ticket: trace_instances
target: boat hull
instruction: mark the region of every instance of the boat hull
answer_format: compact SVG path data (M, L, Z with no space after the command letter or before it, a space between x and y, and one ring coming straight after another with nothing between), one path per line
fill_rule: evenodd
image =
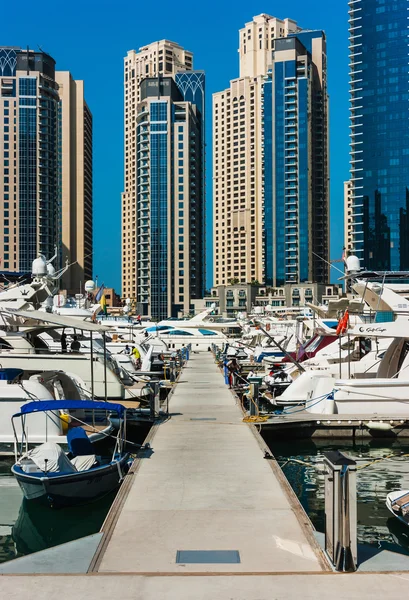
M25 497L28 501L34 501L44 503L52 507L79 505L92 502L104 496L117 488L128 470L129 454L114 463L82 472L48 476L46 475L39 477L22 472L20 468L12 467L12 473L16 478Z

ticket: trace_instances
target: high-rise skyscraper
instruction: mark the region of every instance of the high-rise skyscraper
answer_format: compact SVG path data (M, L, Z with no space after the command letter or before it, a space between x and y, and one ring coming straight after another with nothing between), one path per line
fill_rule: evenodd
M408 0L396 0L385 2L370 0L351 0L349 4L350 90L350 122L351 172L350 187L346 187L345 204L347 226L346 231L346 246L360 258L364 267L377 270L409 270L409 146L408 121L409 117L408 72Z
M138 311L158 320L182 311L189 311L191 299L202 297L204 290L204 118L204 72L192 70L192 55L176 44L163 40L140 49L139 53L131 51L125 59L125 191L122 196L122 256L123 296L134 300Z
M63 285L71 292L78 291L80 283L91 276L92 264L92 116L83 99L83 83L73 81L69 73L56 72L54 59L46 53L11 47L0 47L0 225L4 234L0 238L0 268L11 271L30 271L32 262L39 253L51 259L57 247L59 267L65 259L74 264L66 275Z
M264 151L263 163L265 251L265 283L272 285L307 282L328 283L329 235L328 123L326 64L326 43L324 31L299 31L284 38L275 40L272 57L273 63L262 86L263 133L262 144Z
M0 227L4 235L0 235L0 253L2 269L14 271L30 271L32 262L40 252L49 258L54 254L55 246L60 247L61 217L58 199L59 194L58 173L58 111L59 105L58 86L55 80L55 60L43 52L24 51L17 48L0 47L0 76L1 80L0 103Z
M327 281L327 269L323 260L315 260L314 252L328 261L328 237L327 108L325 40L323 32L304 32L290 19L282 20L263 14L256 17L239 32L240 73L238 78L230 81L230 88L213 95L213 159L214 277L216 285L225 284L232 280L241 282L262 281L276 285L309 280Z
M72 265L68 271L63 275L62 287L70 293L78 293L88 279L92 279L92 267L93 261L92 208L93 176L92 159L92 116L84 97L84 82L74 80L69 72L62 72L56 71L56 78L60 100L59 117L59 159L61 212L62 256L64 261L66 257Z

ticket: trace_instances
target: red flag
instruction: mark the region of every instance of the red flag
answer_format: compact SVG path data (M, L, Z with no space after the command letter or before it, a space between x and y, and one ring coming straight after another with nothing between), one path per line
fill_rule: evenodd
M337 327L336 332L337 335L341 335L347 331L349 324L349 316L348 309L347 309L344 314L342 318L340 319Z

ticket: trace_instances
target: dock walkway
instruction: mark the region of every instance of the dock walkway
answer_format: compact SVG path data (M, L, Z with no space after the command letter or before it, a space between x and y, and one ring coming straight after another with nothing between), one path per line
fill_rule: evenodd
M169 574L208 573L251 573L320 572L327 569L303 511L287 489L271 462L263 459L263 449L252 429L242 422L242 413L210 353L193 354L183 371L170 404L171 419L155 428L151 455L140 459L131 484L118 512L117 521L105 538L93 570L99 573Z

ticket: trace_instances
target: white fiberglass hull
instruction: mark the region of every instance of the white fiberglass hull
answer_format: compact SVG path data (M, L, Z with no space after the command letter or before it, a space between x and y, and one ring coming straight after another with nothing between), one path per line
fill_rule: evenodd
M228 341L227 337L218 333L216 335L202 336L187 335L183 336L161 335L159 338L165 342L169 350L179 350L191 344L191 352L206 352L212 344L222 345ZM154 343L150 341L147 343Z
M409 494L409 490L401 490L392 492L387 495L386 501L386 505L389 511L397 518L403 523L407 526L409 526L409 515L404 516L392 508L393 503L399 498L408 494Z
M374 378L376 379L356 380L340 380L334 382L335 393L334 394L334 410L333 414L340 414L379 415L392 416L396 415L400 417L405 416L409 416L409 381L407 380Z

